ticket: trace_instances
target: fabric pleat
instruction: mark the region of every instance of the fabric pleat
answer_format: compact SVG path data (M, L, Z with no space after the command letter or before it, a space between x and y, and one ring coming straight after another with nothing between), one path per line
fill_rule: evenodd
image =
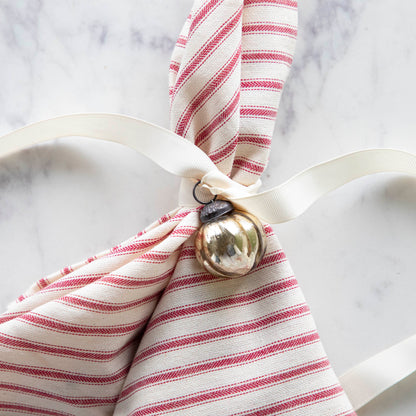
M355 415L325 354L311 314L285 255L271 227L264 223L267 240L267 251L260 264L249 275L236 279L217 278L206 272L196 260L194 242L201 208L178 207L119 245L37 281L0 316L0 414L61 415L241 415L338 416ZM297 31L297 1L291 0L196 0L179 36L169 69L169 85L171 129L206 152L223 173L245 186L255 183L266 168L280 96L292 62Z

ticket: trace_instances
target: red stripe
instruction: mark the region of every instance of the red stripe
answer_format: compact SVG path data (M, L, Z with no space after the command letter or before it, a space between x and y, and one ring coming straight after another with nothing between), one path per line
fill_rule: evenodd
M195 249L195 247L188 247L182 249L178 259L178 261L184 260L186 258L196 258Z
M177 63L175 63L171 62L170 65L169 69L173 71L174 72L178 72L180 67L181 66Z
M176 399L162 401L157 404L137 408L132 415L144 415L176 410L180 408L188 408L201 403L222 400L225 398L246 394L251 391L255 391L261 389L274 385L283 384L288 380L301 377L313 372L321 371L329 366L329 362L326 359L283 372L279 372L249 380L247 382L224 386L219 388L203 391L199 393L180 397ZM302 404L305 400L312 401L335 394L335 391L340 389L340 386L329 390L318 393L291 401L286 401L277 406L282 410ZM272 413L253 413L253 415L269 415Z
M45 294L46 293L57 291L61 292L63 288L64 289L70 289L68 288L74 289L80 287L82 287L95 282L104 276L105 272L98 274L87 274L74 277L71 276L66 278L62 278L52 283L47 287L42 290Z
M202 313L214 312L219 309L229 308L230 306L237 307L242 305L246 305L288 289L297 286L297 281L294 279L288 279L278 282L274 282L271 284L265 285L250 292L240 293L236 295L225 297L219 297L213 301L201 302L180 307L173 310L168 310L158 315L149 322L147 326L147 332L161 323L165 323L192 315L198 315Z
M61 272L61 273L63 276L68 274L72 272L73 271L74 271L71 266L66 266L68 267L63 268Z
M134 338L133 338L127 342L118 349L109 351L101 350L90 350L73 348L61 345L45 344L38 341L30 341L22 338L14 337L4 334L0 334L0 343L9 348L20 350L32 351L53 356L58 356L74 358L78 360L103 362L110 361L122 354L126 350L131 347L138 341Z
M240 116L244 118L248 118L252 117L259 118L263 118L273 120L276 118L277 114L277 110L274 108L263 107L249 106L242 106L240 110Z
M137 355L133 361L133 365L154 355L158 355L174 349L189 347L198 344L217 341L221 338L229 338L249 332L257 332L263 328L278 324L285 321L302 316L309 313L308 305L304 304L276 312L254 320L232 325L225 327L221 327L210 330L204 331L187 336L179 337L175 339L170 339L158 342L144 349Z
M197 12L193 18L190 27L188 36L190 37L192 36L194 32L201 23L207 19L209 15L211 15L214 10L224 1L220 0L212 0L207 3L204 3L204 5Z
M292 276L290 278L279 280L279 282L287 282L287 287L276 293L282 293L297 288L298 286L297 280ZM232 308L240 306L240 304L235 305L232 301L228 304L222 306L221 310L224 311L228 309L232 309ZM210 309L199 311L192 316L200 316L206 314L211 313ZM186 318L186 313L184 317L180 315L169 320L169 323L182 319ZM256 301L255 299L244 304L245 306L250 304ZM163 324L161 322L156 324L152 325L152 329L159 325ZM172 293L181 289L176 289L175 290L171 290L167 293ZM275 293L271 293L267 296L271 296ZM200 286L201 284L193 286ZM207 284L206 282L202 284ZM165 292L166 294L166 289Z
M171 280L165 290L165 294L175 291L185 289L196 286L216 283L222 280L227 282L228 278L216 278L214 281L211 274L204 272L197 272L195 273L187 274L173 280ZM282 261L286 261L286 257L284 253L280 251L270 253L264 257L255 270L259 270L265 267L269 267L274 265Z
M261 61L265 62L270 61L274 62L292 64L293 57L280 52L272 51L247 51L242 54L242 62L257 61Z
M145 229L144 231L138 234L134 240L134 242L130 242L127 244L121 244L116 246L111 249L111 253L106 257L111 257L116 255L133 254L137 254L137 252L141 251L150 247L157 244L165 239L166 235L155 237L150 237L149 232L148 234ZM171 225L172 229L180 224L182 219L186 218L195 209L187 209L178 213L174 216L165 215L159 218L156 222L160 225L167 224Z
M177 40L177 43L176 44L181 46L185 46L187 42L187 38L183 36L179 36Z
M213 37L207 42L204 45L194 56L188 63L179 76L175 85L175 91L173 95L173 99L185 83L195 71L199 67L211 56L218 47L231 33L238 25L240 23L242 11L242 7L240 7L219 29Z
M262 173L264 170L265 166L261 164L258 164L253 161L251 161L241 158L236 158L233 164L233 168L237 168L246 170L252 172L258 173Z
M57 412L56 411L44 408L22 405L17 404L8 402L0 402L0 410L7 410L11 412L16 412L18 411L21 416L23 412L31 415L37 414L45 416L73 416L73 414L65 413L61 411Z
M159 284L161 282L167 279L172 275L174 268L172 268L159 275L153 276L148 278L144 277L140 278L126 276L116 275L108 275L100 280L97 284L101 284L121 288L135 288L146 287Z
M107 256L110 257L117 255L121 255L136 254L149 248L159 243L165 239L165 236L160 237L150 238L143 238L134 242L121 247L117 247L117 249L111 252L111 255Z
M239 103L240 93L237 89L231 99L213 119L198 132L195 138L195 145L200 146L209 139L216 130L217 130L228 121L230 117L234 114L238 107Z
M243 25L242 30L243 34L263 33L278 34L289 35L287 36L296 37L297 35L297 29L292 27L279 25L271 23L248 23Z
M68 333L72 335L89 336L116 336L129 334L139 329L145 325L148 319L142 319L128 324L124 324L108 326L92 326L69 323L38 314L38 313L31 312L20 317L17 320L26 322L32 325L54 331L55 332Z
M293 0L244 0L244 6L254 6L263 4L266 5L279 6L283 6L293 8L297 8L297 1Z
M1 315L0 316L0 324L4 323L16 318L24 313L28 312L26 311L21 311L17 312L5 312Z
M217 164L228 157L229 157L234 153L237 146L238 133L236 133L236 135L214 152L208 154L210 158L213 162Z
M57 369L41 367L29 366L13 364L5 362L0 362L1 371L8 371L13 372L27 376L37 378L39 377L53 380L61 380L68 383L71 382L78 383L102 385L107 384L113 384L118 381L123 380L129 371L130 365L128 365L111 374L98 374L90 375L65 371L61 371Z
M42 290L48 292L57 291L61 292L64 289L73 289L77 287L83 287L93 283L100 285L110 286L119 288L126 287L130 287L130 288L150 286L157 284L166 279L169 278L173 271L173 269L169 269L169 270L160 275L154 277L144 278L139 278L119 275L107 274L103 273L104 277L92 275L94 277L89 277L89 275L83 275L57 281L58 282L53 283L53 287L50 286Z
M40 290L44 288L50 284L50 283L46 278L43 278L39 279L36 283Z
M144 253L139 259L135 260L138 261L146 263L152 263L161 264L166 262L173 253L169 252L165 253L163 252L152 251Z
M237 64L240 62L241 48L238 48L222 68L217 73L198 93L190 102L180 117L175 130L178 135L185 136L189 125L195 114L206 102L214 93L218 91L221 87L229 78L235 69Z
M104 313L110 313L124 311L142 306L155 300L159 298L160 295L163 288L151 295L128 302L123 303L107 302L75 295L67 295L60 298L57 301L71 306L83 310L87 310L95 312Z
M268 265L277 263L287 259L285 254L283 251L279 250L278 251L271 253L268 255L263 257L263 258L257 267L259 268L260 267L264 265Z
M62 288L68 288L81 287L98 279L106 273L100 273L102 274L86 275L82 278L74 279L70 277L68 280L64 279L60 279L48 285L43 291L53 291ZM118 245L108 250L108 254L103 254L102 257L110 257L113 255L122 254L122 250L137 250L137 248L145 248L147 244L143 241L149 242L149 238L145 240L142 240L141 244L137 244L136 247L130 244L126 246L122 245ZM170 215L163 215L158 221L160 225L168 221L175 221L185 217L193 210L188 210L180 213L171 218ZM66 267L60 272L58 277L62 277L74 271L71 266ZM81 268L82 266L95 260L99 257L95 256L90 257L76 268ZM137 237L141 237L147 231L145 230L137 234ZM21 295L19 299L22 300L27 296ZM85 276L89 276L89 279L85 279ZM155 239L152 243L156 243Z
M55 394L42 390L27 387L23 385L0 383L0 390L18 391L19 393L26 394L60 402L71 404L79 407L92 406L102 406L116 403L118 396L101 397L71 397ZM0 406L1 409L1 403Z
M118 247L107 256L109 258L123 255L127 255L138 254L147 250L152 247L156 246L166 238L166 235L155 237L151 237L146 235L147 239L142 237L135 242L124 246ZM172 224L172 229L174 226Z
M122 392L120 396L121 400L124 400L133 393L139 389L143 388L147 388L151 385L165 383L177 379L183 379L200 374L241 365L248 362L252 363L263 359L268 356L276 354L283 351L290 351L314 342L319 341L319 336L315 331L309 334L292 337L262 347L241 353L228 356L224 356L213 359L195 363L187 366L182 366L167 370L158 372L140 379L129 385Z
M192 235L198 228L199 227L193 226L183 226L181 227L175 228L169 235L170 237L175 236L183 236L188 237Z
M184 275L179 278L181 279L175 279L171 280L165 290L165 293L168 293L172 291L180 290L192 287L193 285L204 284L213 284L214 282L218 282L222 280L226 282L227 278L219 278L213 279L213 276L207 272L203 271L201 272L197 272Z
M213 280L211 274L204 272L197 272L189 274L185 274L170 281L166 289L165 288L165 293L176 290L179 290L183 288L190 287L196 284L203 284L216 282L220 281L218 279L226 281L229 279L227 278L218 278ZM260 266L274 265L271 263L277 263L286 260L286 256L282 250L278 250L271 252L267 253L257 267L256 270L259 270ZM196 258L195 253L195 249L190 249L185 252L194 259ZM267 234L267 231L265 226L265 230ZM270 230L272 228L269 226Z
M271 146L272 140L269 136L263 136L252 134L240 134L238 139L239 143L243 144L249 144L254 146L265 147L269 148Z
M281 91L283 87L283 82L271 79L255 79L251 80L242 80L241 83L241 89L248 90L246 89L257 90L264 90Z

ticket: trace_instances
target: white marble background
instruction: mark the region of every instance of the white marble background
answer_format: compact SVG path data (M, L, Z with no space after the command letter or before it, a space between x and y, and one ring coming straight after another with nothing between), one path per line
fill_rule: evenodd
M64 113L79 112L117 112L135 116L168 126L167 67L175 40L193 0L125 0L118 2L107 0L0 0L0 134L33 121ZM306 167L340 154L368 147L394 147L416 152L415 96L416 47L416 2L391 0L308 0L300 4L299 39L292 73L283 95L270 163L264 178L264 189L277 184ZM338 374L365 358L415 332L416 184L414 179L391 175L381 175L359 180L325 197L300 218L290 223L274 227L289 258L310 305L331 362ZM176 205L176 194L179 181L132 151L119 146L88 139L71 138L58 140L25 150L0 161L0 240L1 310L35 280L125 240ZM394 388L359 412L360 416L410 416L416 414L416 375Z

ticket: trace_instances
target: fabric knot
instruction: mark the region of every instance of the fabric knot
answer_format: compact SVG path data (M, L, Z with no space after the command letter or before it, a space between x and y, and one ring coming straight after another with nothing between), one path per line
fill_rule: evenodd
M215 195L221 196L227 199L242 198L256 194L262 183L259 177L256 182L248 186L243 185L231 179L219 170L215 169L208 172L200 179L201 183L199 194L201 199L208 201ZM201 205L194 199L192 191L199 179L186 178L182 178L179 191L178 200L179 207L195 207Z

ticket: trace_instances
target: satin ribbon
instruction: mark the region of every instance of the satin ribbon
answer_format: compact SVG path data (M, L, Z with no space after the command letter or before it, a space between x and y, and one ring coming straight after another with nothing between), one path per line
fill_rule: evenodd
M372 149L354 152L320 164L305 170L282 184L266 191L257 193L261 184L260 180L250 186L245 186L231 179L220 171L205 152L187 140L166 129L138 119L116 114L77 114L63 116L31 124L8 134L0 138L0 158L29 146L59 137L70 136L82 136L120 143L132 148L155 162L165 170L182 178L179 194L179 206L194 206L201 205L192 197L192 189L199 180L203 189L208 190L211 195L218 195L231 201L235 207L252 213L265 222L275 224L286 222L299 216L323 195L353 180L367 175L384 172L394 172L416 176L416 155L393 149ZM380 353L355 367L339 379L355 409L359 408L390 387L416 371L416 335Z
M252 213L267 223L278 224L294 219L303 213L323 195L353 180L367 175L384 172L392 172L416 175L416 156L403 151L391 149L372 149L355 152L320 164L305 170L282 184L264 192L256 193L261 184L260 180L251 186L245 186L231 179L219 170L206 153L189 141L164 128L135 118L117 114L73 114L54 118L34 123L10 133L0 138L0 157L32 145L56 138L68 136L82 136L120 143L132 148L150 159L168 172L184 178L179 194L179 205L184 206L201 205L196 203L189 190L201 179L201 186L209 190L212 195L218 195L231 201L236 207Z

